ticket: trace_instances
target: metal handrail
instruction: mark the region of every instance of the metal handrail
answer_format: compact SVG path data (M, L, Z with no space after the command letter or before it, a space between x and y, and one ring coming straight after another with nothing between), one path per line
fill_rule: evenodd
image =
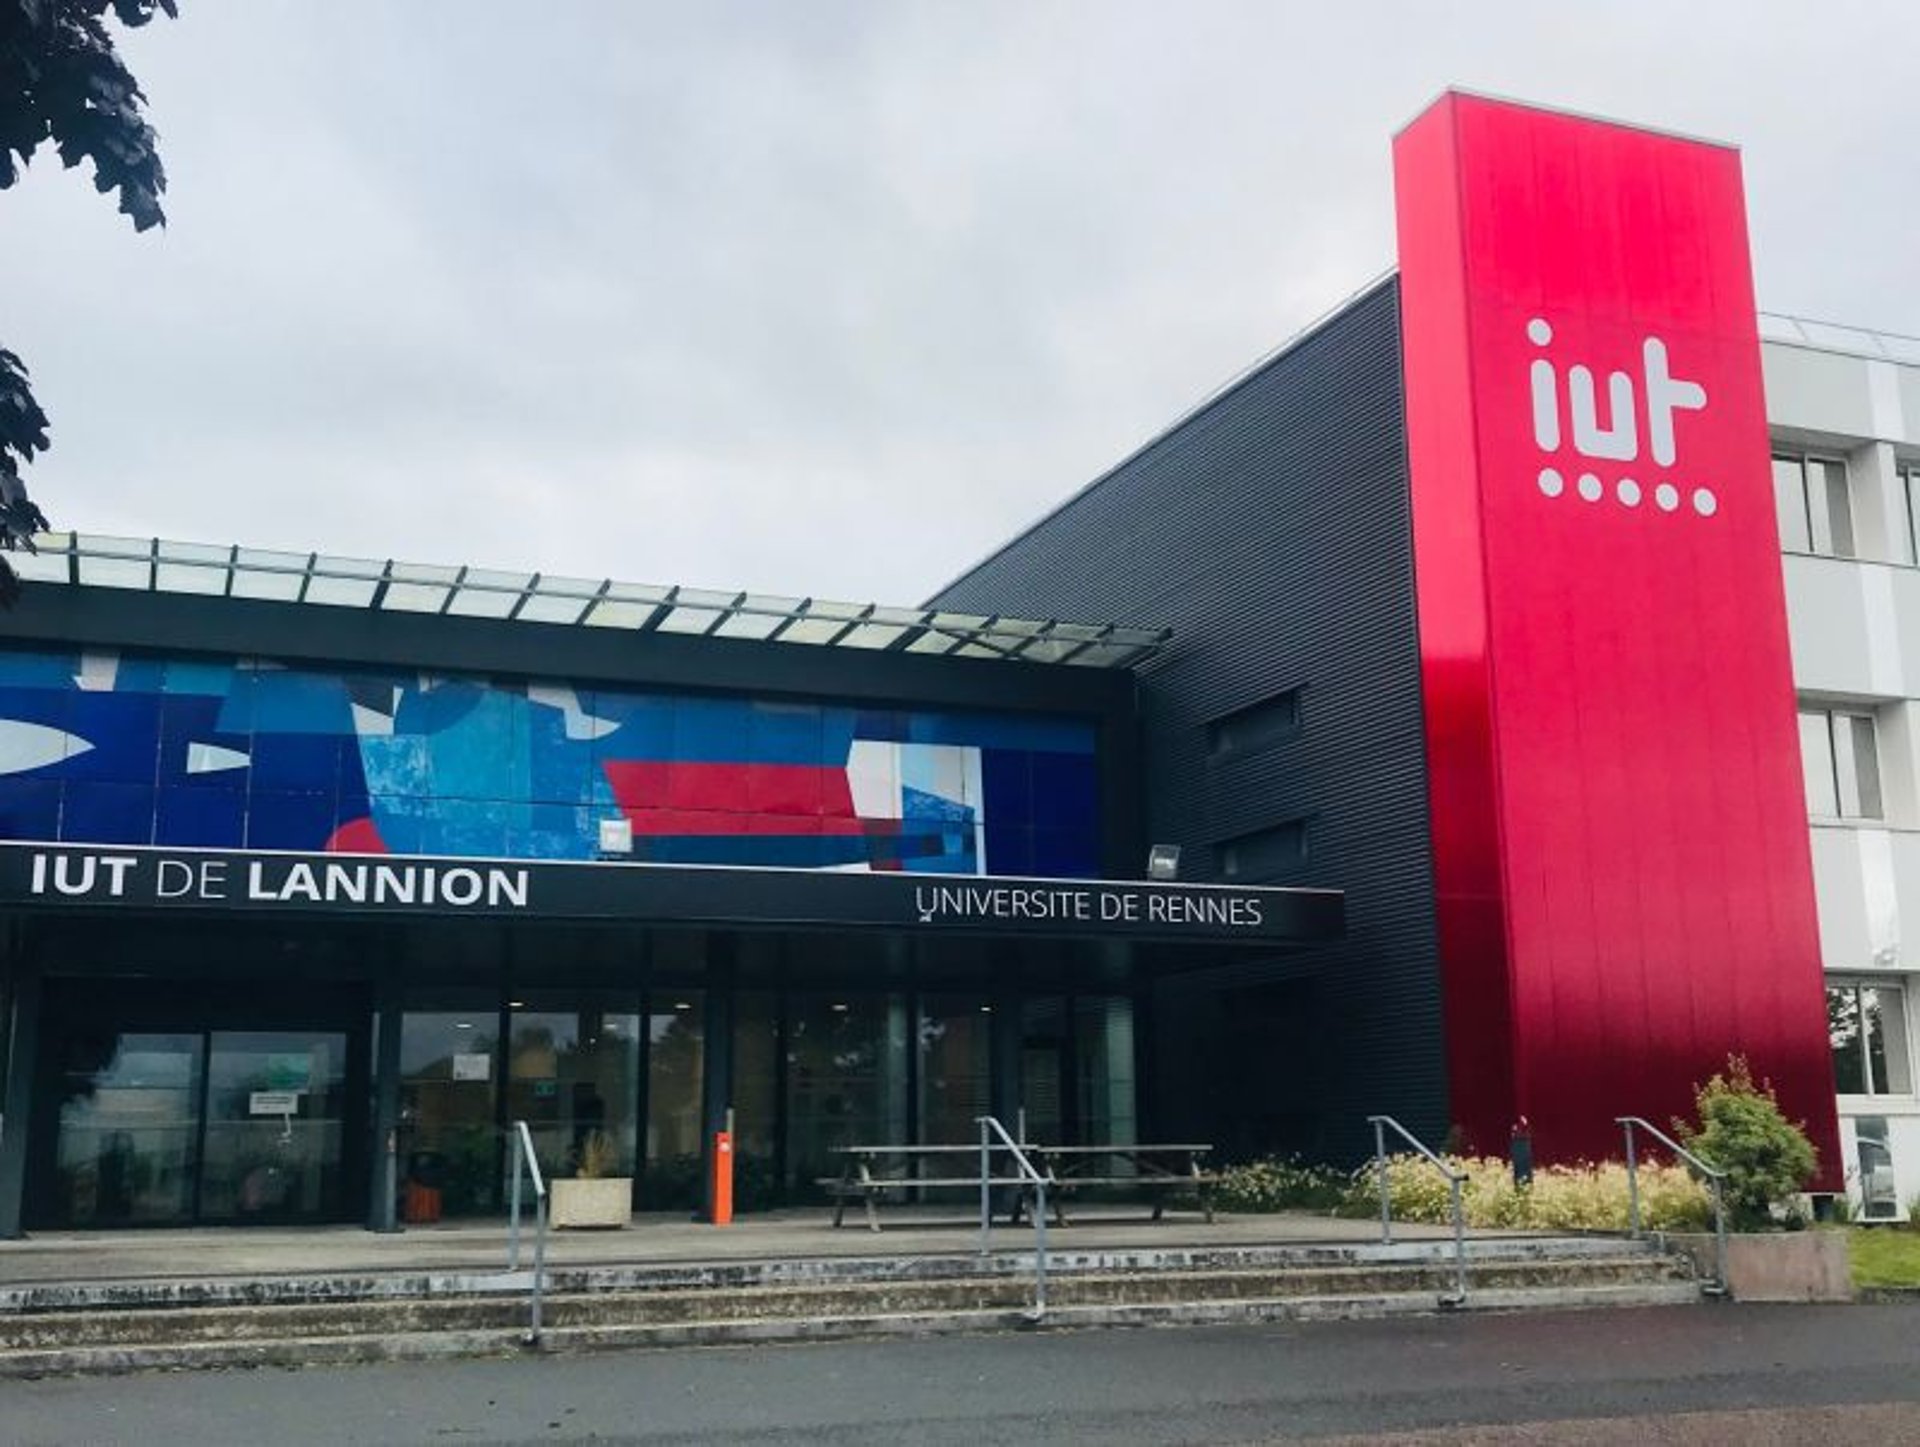
M1035 1231L1035 1305L1028 1318L1036 1324L1044 1321L1047 1302L1047 1246L1046 1229L1048 1176L1034 1166L1023 1148L994 1116L984 1115L976 1117L980 1130L980 1183L981 1227L980 1256L989 1254L992 1225L991 1196L991 1171L992 1136L997 1135L1003 1148L1011 1155L1018 1175L1034 1187L1035 1199L1032 1215Z
M1454 1232L1455 1260L1455 1288L1453 1294L1440 1297L1442 1307L1457 1307L1465 1304L1467 1296L1463 1190L1467 1174L1451 1166L1390 1115L1372 1115L1366 1118L1374 1128L1376 1145L1375 1160L1381 1207L1382 1244L1392 1244L1391 1213L1385 1130L1390 1127L1422 1157L1442 1173L1448 1181Z
M521 1182L523 1171L530 1177L535 1199L535 1220L536 1226L529 1329L524 1338L526 1345L538 1346L542 1338L542 1311L544 1284L544 1263L548 1224L548 1189L540 1169L528 1124L525 1120L517 1120L511 1135L513 1159L510 1176L510 1217L507 1267L510 1272L518 1270L520 1254Z
M1686 1149L1643 1117L1622 1116L1614 1118L1624 1131L1629 1188L1630 1236L1637 1239L1643 1235L1637 1181L1637 1156L1634 1133L1636 1127L1646 1131L1707 1180L1711 1188L1715 1222L1716 1252L1716 1280L1707 1289L1715 1294L1724 1294L1727 1289L1727 1238L1723 1184L1728 1174Z

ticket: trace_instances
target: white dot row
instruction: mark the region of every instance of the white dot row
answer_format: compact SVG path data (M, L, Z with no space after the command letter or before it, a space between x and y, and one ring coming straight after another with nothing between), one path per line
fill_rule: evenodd
M1567 482L1559 470L1550 467L1541 469L1538 475L1538 484L1542 493L1549 498L1557 498L1567 490ZM1671 483L1661 482L1652 489L1652 502L1660 511L1673 512L1680 506L1681 492ZM1615 487L1615 495L1620 504L1629 508L1639 507L1645 496L1641 484L1632 478L1621 478ZM1598 476L1590 472L1580 474L1575 483L1575 491L1587 502L1599 502L1606 492ZM1694 511L1703 517L1714 516L1718 507L1717 497L1709 488L1701 487L1692 491L1690 499Z

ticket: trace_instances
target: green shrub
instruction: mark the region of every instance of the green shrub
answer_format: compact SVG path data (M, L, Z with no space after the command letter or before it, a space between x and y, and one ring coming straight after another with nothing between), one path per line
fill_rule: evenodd
M1817 1169L1817 1153L1801 1127L1783 1116L1769 1082L1755 1082L1746 1059L1730 1055L1725 1073L1717 1073L1696 1089L1696 1109L1700 1122L1698 1129L1676 1119L1676 1135L1694 1152L1727 1175L1724 1187L1729 1223L1736 1229L1764 1229L1775 1224L1774 1207L1784 1204L1813 1178Z

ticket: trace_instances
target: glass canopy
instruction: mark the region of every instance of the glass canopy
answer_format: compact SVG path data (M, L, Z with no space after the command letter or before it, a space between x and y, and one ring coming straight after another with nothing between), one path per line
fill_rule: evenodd
M1811 347L1873 358L1882 358L1909 365L1920 365L1920 337L1826 322L1784 314L1762 312L1758 314L1759 333L1763 339L1804 344Z
M9 560L24 581L283 602L847 648L1010 659L1100 667L1128 667L1167 643L1171 630L1010 617L514 572L78 533L48 532L35 538L38 553L15 552Z

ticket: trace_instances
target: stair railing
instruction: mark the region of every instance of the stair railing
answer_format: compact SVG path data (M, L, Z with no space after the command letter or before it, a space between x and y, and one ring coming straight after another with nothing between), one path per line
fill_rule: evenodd
M1463 1192L1466 1174L1450 1165L1391 1116L1373 1115L1367 1118L1374 1129L1376 1147L1375 1164L1380 1200L1382 1244L1392 1243L1391 1200L1386 1135L1388 1129L1392 1130L1448 1180L1454 1237L1455 1285L1453 1293L1440 1297L1442 1307L1458 1307L1465 1304L1467 1297Z
M1017 1176L1035 1192L1032 1216L1035 1232L1035 1299L1028 1319L1037 1324L1043 1322L1046 1314L1048 1261L1046 1224L1048 1176L1034 1165L1024 1149L995 1117L983 1115L976 1118L980 1131L980 1187L981 1233L979 1252L983 1257L989 1253L992 1227L992 1155L995 1148L994 1137L998 1136L999 1147L1011 1155Z
M1705 1290L1714 1295L1724 1295L1727 1290L1727 1235L1723 1186L1727 1173L1689 1151L1641 1116L1622 1116L1615 1119L1624 1131L1629 1192L1630 1236L1636 1240L1643 1236L1637 1176L1636 1128L1646 1131L1709 1183L1714 1214L1716 1279Z
M548 1191L535 1154L528 1124L525 1120L516 1120L510 1133L510 1215L507 1268L510 1272L519 1270L523 1174L529 1178L534 1199L535 1239L532 1276L529 1329L523 1339L528 1346L539 1346L542 1339L542 1311L544 1284L544 1264L548 1225Z

